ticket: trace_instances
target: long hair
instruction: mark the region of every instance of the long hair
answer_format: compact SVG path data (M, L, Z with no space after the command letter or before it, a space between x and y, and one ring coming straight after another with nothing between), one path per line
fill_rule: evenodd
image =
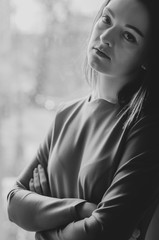
M141 68L140 74L139 74L138 78L131 83L126 85L122 88L118 94L118 101L121 107L121 114L127 114L126 122L125 123L125 127L129 126L134 122L138 120L143 114L152 112L156 111L158 104L157 78L158 71L157 68L157 56L159 56L159 36L158 38L159 33L159 29L157 25L158 21L157 17L158 15L156 11L158 10L155 0L138 0L148 9L151 21L151 43L153 40L153 45L149 46L151 50L148 57L149 61L146 69ZM92 90L95 90L99 75L94 69L89 66L87 55L84 62L84 71L85 77L89 85L91 86ZM111 0L104 1L95 18L93 24L90 34L90 38L95 25L100 18L102 14L104 8Z

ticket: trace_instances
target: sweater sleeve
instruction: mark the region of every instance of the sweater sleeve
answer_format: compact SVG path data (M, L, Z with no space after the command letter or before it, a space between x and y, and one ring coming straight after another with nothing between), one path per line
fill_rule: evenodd
M49 156L51 146L54 133L54 120L44 141L40 146L35 157L25 168L17 179L17 180L13 187L8 194L7 198L8 200L8 215L10 220L19 226L26 230L33 231L37 231L57 228L57 227L61 226L66 225L75 220L77 215L75 206L78 204L86 201L82 199L70 198L61 199L44 196L33 192L29 191L29 182L32 177L33 172L34 168L38 166L39 162L44 168L47 176L47 164Z
M116 239L128 240L131 236L134 230L144 219L146 215L157 202L159 198L159 188L158 184L159 180L159 163L158 142L159 130L157 121L142 119L131 128L120 163L115 173L112 181L109 187L103 196L103 197L96 210L92 214L91 216L82 220L73 222L62 228L55 231L41 232L36 233L36 239L41 240L94 240L98 239L103 240L118 240Z

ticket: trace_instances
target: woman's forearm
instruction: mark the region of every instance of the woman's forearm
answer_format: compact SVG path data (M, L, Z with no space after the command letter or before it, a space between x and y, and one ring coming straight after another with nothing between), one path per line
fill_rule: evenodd
M37 232L35 236L36 238L36 240L67 240L65 239L74 240L94 240L98 239L102 240L109 239L104 236L103 237L101 231L101 227L100 225L92 215L91 217L71 223L61 229L51 230L47 231Z
M19 226L26 230L31 231L42 231L52 229L56 229L64 226L72 222L82 218L89 217L94 209L96 208L96 204L89 203L82 199L72 198L67 198L61 199L44 196L27 190L21 189L12 189L10 196L11 196L8 202L8 215L10 220L15 223Z
M68 224L76 219L76 214L75 205L85 200L75 199L58 199L50 197L43 196L35 193L29 192L31 191L21 189L19 190L16 189L14 194L14 190L12 190L12 197L9 201L8 206L8 213L9 219L24 229L30 231L39 231L57 228Z

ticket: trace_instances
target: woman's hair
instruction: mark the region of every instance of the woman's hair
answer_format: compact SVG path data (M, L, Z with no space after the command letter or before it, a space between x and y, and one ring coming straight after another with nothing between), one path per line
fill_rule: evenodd
M148 9L151 21L150 29L151 31L150 35L151 37L152 46L148 46L150 49L148 57L149 60L145 70L142 67L140 73L137 79L130 84L125 85L121 90L118 95L118 101L121 107L121 112L127 114L127 119L125 123L125 127L129 126L132 122L137 121L142 114L156 111L158 99L157 94L158 94L157 87L157 71L158 73L157 64L157 57L159 57L159 36L158 38L159 33L158 20L157 18L158 14L158 9L156 4L156 0L135 0L140 2ZM86 79L93 91L95 89L98 78L98 72L89 66L88 61L87 55L84 62L84 71ZM102 5L94 20L92 28L90 35L91 36L94 27L96 23L100 18L102 14L104 7L112 0L106 0Z

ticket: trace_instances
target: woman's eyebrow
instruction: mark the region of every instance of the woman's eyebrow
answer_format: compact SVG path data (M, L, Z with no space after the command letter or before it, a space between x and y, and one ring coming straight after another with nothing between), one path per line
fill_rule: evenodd
M106 10L110 13L113 18L115 18L115 15L113 11L108 7L106 7L105 10Z
M142 30L140 30L136 27L132 25L128 24L125 25L125 26L132 29L142 37L144 38L144 34L140 31ZM108 7L106 7L105 10L106 10L110 13L113 18L115 18L115 15L113 11Z
M132 29L137 32L140 36L144 38L144 34L136 27L129 24L126 24L125 26Z

